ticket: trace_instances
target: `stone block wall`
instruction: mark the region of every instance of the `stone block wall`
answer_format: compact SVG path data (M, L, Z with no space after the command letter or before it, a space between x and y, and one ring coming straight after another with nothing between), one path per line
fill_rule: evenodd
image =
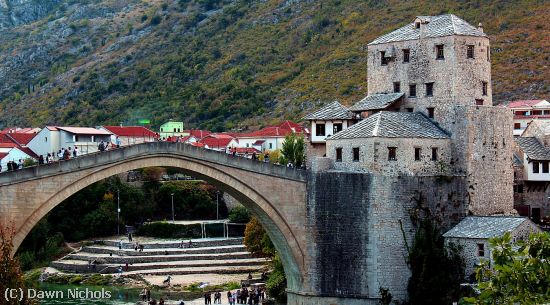
M356 172L327 171L312 174L308 182L307 228L309 242L308 249L311 257L306 268L310 270L309 289L317 295L346 299L354 299L354 302L337 302L333 304L369 304L370 300L379 298L379 287L388 288L394 297L399 300L407 300L407 284L410 274L407 264L407 246L412 244L418 222L427 217L432 219L445 231L457 223L467 215L468 201L467 183L465 177L433 177L387 176Z
M450 174L451 170L450 162L451 158L450 143L449 139L394 138L360 138L356 139L349 139L327 140L327 156L335 161L336 159L336 148L342 148L342 162L334 162L335 168L341 170L348 170L363 171L387 175L407 175L411 176L436 175L445 175ZM396 147L396 161L388 160L388 147ZM359 148L359 161L353 161L353 148ZM415 161L415 148L421 148L421 157L419 161ZM432 148L437 148L437 160L432 160Z
M479 106L455 106L454 113L455 119L452 123L453 127L452 140L452 161L456 173L466 175L469 184L468 189L470 196L470 211L475 215L508 214L513 214L513 157L512 152L514 146L512 132L512 115L506 108Z

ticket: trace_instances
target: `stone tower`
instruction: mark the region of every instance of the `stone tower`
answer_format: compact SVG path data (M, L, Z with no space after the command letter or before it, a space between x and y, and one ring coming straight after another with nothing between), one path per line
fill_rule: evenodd
M368 95L383 93L404 92L399 108L401 112L421 112L430 118L450 135L452 156L447 170L449 175L464 175L469 183L470 213L482 215L508 213L512 211L513 188L512 149L511 114L501 107L493 107L491 81L490 42L481 25L476 28L453 14L435 16L419 16L411 23L376 39L368 45Z

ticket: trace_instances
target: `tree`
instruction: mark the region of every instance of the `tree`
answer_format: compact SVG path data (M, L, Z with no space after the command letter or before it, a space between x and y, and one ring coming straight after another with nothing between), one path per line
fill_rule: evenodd
M483 261L476 271L476 276L478 283L479 295L469 298L464 298L463 301L469 304L483 305L488 304L518 304L527 305L544 304L550 302L550 234L546 232L531 234L527 241L520 240L514 243L508 231L504 236L494 238L489 240L493 263L492 269L488 261Z
M18 261L12 257L14 247L13 246L13 238L15 235L15 229L14 225L6 226L0 223L0 291L2 291L2 298L0 298L0 304L16 304L21 305L32 304L36 303L27 298L24 293L21 300L10 299L9 301L4 299L4 292L8 289L21 289L25 290L25 285L23 279L21 270Z
M445 247L443 238L439 231L431 221L426 220L421 222L418 232L416 233L413 245L409 252L408 259L408 264L411 271L411 277L408 284L408 290L411 305L417 304L428 305L451 304L453 300L458 299L460 290L460 283L464 276L464 263L459 248L452 245Z
M250 221L251 215L247 208L241 206L237 206L230 211L229 216L229 220L234 223L247 223Z
M296 167L301 167L305 159L305 141L303 135L298 135L294 133L291 133L286 136L282 146L281 153L280 163L283 164L292 163Z
M287 284L286 277L282 263L279 256L277 254L273 259L271 263L273 269L271 273L270 273L266 282L266 286L269 295L273 297L277 302L282 304L286 304L287 300L287 296L286 289Z

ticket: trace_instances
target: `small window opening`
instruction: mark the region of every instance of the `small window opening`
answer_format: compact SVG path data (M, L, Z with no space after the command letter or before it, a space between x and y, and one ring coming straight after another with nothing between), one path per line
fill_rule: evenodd
M414 110L414 108L406 108L407 112L413 112Z
M416 97L416 84L412 84L410 85L409 86L409 97Z
M353 160L354 162L358 162L359 161L360 149L359 147L354 147L352 151L353 151Z
M467 58L469 59L473 59L474 57L474 45L468 45L467 48Z
M485 256L485 252L484 245L485 244L479 243L477 245L477 254L479 257L483 257Z
M386 52L384 51L382 51L380 52L381 56L381 65L387 65L388 63L388 59L385 55Z
M419 147L415 148L415 161L420 161L421 159L421 148L417 148Z
M482 82L482 92L483 96L487 96L488 94L488 83L486 82Z
M433 119L434 117L434 109L436 108L430 107L428 108L427 109L428 113L428 117Z
M395 82L394 81L393 86L394 93L396 93L400 92L400 82Z
M388 147L388 160L390 161L394 161L398 160L396 158L396 149L398 148L394 147Z
M539 162L535 161L533 161L532 165L533 173L539 173Z
M549 173L549 162L547 161L543 161L542 164L542 173Z
M438 159L438 148L434 147L432 149L432 161L437 161Z
M433 96L434 84L432 81L431 83L427 83L425 84L426 86L426 96L430 97Z
M476 105L479 106L483 106L484 102L484 100L482 99L475 99Z
M436 53L437 51L436 59L440 60L444 59L444 45L436 45L436 51L437 49Z
M336 162L341 162L342 160L342 148L336 148Z
M409 63L410 61L410 49L403 49L403 63Z

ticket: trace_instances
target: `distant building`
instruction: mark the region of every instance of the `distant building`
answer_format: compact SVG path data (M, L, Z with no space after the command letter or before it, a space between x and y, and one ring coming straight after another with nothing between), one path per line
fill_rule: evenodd
M159 138L158 134L142 126L102 126L98 129L104 130L112 134L111 137L111 143L116 143L117 136L121 142L123 146L143 143L148 142L155 142Z
M514 206L520 215L530 217L535 223L549 225L550 215L550 120L533 120L523 132L521 136L515 138L516 142L514 156Z
M309 130L294 122L289 121L285 121L277 125L265 127L259 130L246 133L236 134L234 136L236 140L232 144L239 148L254 148L263 152L281 149L285 138L288 134L294 133L308 137L309 133Z
M452 243L461 246L463 256L465 263L465 274L467 278L472 278L476 268L482 260L491 261L491 250L488 241L491 238L503 236L505 233L510 232L513 241L528 238L529 234L535 232L540 232L540 229L532 222L528 219L523 217L499 216L468 216L450 230L443 235L445 239L446 244Z
M227 151L228 145L234 138L233 136L225 134L219 133L213 133L201 139L197 142L203 144L206 149L216 150L219 151L223 151L223 152Z
M530 122L534 120L550 120L550 103L545 100L517 100L509 103L507 107L513 112L513 121L514 127L513 135L517 136L521 135Z
M172 137L187 136L191 134L185 130L184 129L184 123L182 122L169 121L161 125L159 134L161 139L165 139L169 137Z
M10 161L15 161L16 163L20 160L24 160L29 159L36 161L36 159L34 155L31 151L22 149L17 144L9 143L0 143L0 163L2 172L7 171L7 163Z
M60 149L71 147L71 148L78 147L79 153L82 154L97 152L99 143L103 140L106 144L111 143L111 137L112 133L104 130L88 127L70 127L46 126L28 143L28 147L38 156L42 155L45 156L49 153L57 154Z

